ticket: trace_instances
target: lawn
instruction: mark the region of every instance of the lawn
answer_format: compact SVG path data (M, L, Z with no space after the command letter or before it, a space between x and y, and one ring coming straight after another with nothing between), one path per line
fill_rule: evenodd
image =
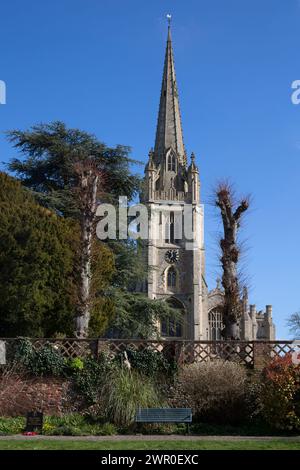
M0 440L0 450L300 450L300 441L284 441L277 439L266 441L253 440L233 441L213 441L209 440L177 441L164 440L160 441L121 441L117 442L105 441L96 441L48 440L32 441L18 440L8 440Z

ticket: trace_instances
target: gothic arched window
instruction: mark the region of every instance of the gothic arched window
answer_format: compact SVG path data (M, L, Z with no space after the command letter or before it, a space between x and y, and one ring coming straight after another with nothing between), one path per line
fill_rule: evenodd
M184 310L183 306L176 298L172 298L167 300L167 301L173 308L178 309L178 315L174 318L167 318L161 321L161 335L164 337L175 337L179 338L183 336L183 328Z
M169 216L169 220L167 221L166 228L166 235L165 242L174 244L175 241L174 236L174 227L175 221L174 212L170 212Z
M174 171L175 173L176 169L176 165L175 156L173 152L170 152L169 156L168 157L168 171Z
M223 325L222 314L219 310L215 309L211 311L210 311L208 315L209 325L209 339L212 341L219 340L223 339L221 333L223 329Z
M167 275L167 287L170 288L175 288L177 284L177 273L174 267L170 267L168 270Z

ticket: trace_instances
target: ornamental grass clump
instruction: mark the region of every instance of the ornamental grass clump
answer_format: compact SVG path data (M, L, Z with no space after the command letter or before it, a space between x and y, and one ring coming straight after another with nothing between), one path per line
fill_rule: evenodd
M161 401L158 396L153 383L151 379L142 375L135 371L130 371L124 368L118 370L113 372L107 379L107 383L103 391L105 399L103 404L106 410L106 418L111 422L118 426L127 426L133 423L136 412L138 408L145 408L158 407L162 405Z

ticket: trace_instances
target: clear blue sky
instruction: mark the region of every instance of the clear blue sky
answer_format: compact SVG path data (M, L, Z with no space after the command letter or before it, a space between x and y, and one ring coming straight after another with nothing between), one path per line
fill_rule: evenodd
M268 302L273 304L278 338L287 337L286 316L300 308L300 220L300 106L293 105L290 98L292 81L300 78L299 46L300 42L300 2L296 0L186 0L154 0L150 2L135 0L12 0L0 3L0 79L7 83L7 105L0 105L0 161L6 161L15 154L5 139L3 131L14 128L26 128L36 123L59 120L94 133L109 145L120 143L132 146L134 158L145 161L154 139L167 28L165 16L169 11L173 16L172 33L186 148L196 153L202 184L202 202L207 203L214 183L222 177L229 176L243 193L253 193L253 205L243 232L249 248L245 258L246 272L250 281L250 300L262 309ZM215 235L219 227L211 208L206 205L207 278L210 287L214 287L217 265Z

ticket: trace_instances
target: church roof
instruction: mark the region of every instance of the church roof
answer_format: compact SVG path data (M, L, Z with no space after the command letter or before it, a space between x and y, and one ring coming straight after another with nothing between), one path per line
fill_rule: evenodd
M161 161L167 149L172 148L177 154L179 160L182 164L186 164L186 153L184 145L180 111L178 92L175 70L170 26L169 24L165 57L162 83L156 135L155 147L154 151L156 160Z

